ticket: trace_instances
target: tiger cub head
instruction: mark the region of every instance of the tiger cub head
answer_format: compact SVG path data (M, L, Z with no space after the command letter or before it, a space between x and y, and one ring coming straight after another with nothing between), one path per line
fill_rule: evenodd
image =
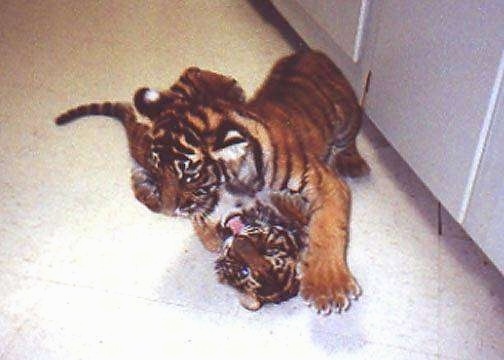
M169 90L159 91L146 88L139 89L134 96L136 110L148 118L153 125L149 131L151 139L148 161L155 174L160 190L164 213L172 215L189 215L200 212L208 212L217 203L219 187L231 178L236 178L238 173L247 182L249 178L258 178L256 169L259 162L256 150L257 144L249 132L236 121L237 111L245 100L243 91L234 79L218 74L196 68L188 68Z
M278 225L257 225L245 226L240 232L225 243L221 255L216 261L215 268L220 282L232 286L240 292L240 304L249 310L257 310L265 303L279 303L297 295L299 288L299 278L297 270L301 248L301 242L298 234Z
M216 101L221 101L236 104L241 104L245 102L245 97L243 89L239 86L236 80L230 77L195 67L190 67L184 71L177 81L167 90L159 91L144 87L137 90L134 96L134 104L139 113L148 117L155 121L164 112L187 106L189 104L199 104L208 105Z

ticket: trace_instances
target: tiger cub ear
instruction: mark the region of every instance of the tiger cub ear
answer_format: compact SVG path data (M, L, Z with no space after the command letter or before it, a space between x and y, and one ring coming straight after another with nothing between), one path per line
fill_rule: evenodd
M200 94L208 98L225 100L232 103L245 103L245 95L244 91L235 79L227 76L210 71L200 69L196 67L187 68L181 77L181 80L185 78L196 90L195 94Z
M135 107L140 114L147 116L151 118L156 116L160 114L166 106L166 105L173 100L165 94L156 90L144 87L137 90L134 96L134 103Z

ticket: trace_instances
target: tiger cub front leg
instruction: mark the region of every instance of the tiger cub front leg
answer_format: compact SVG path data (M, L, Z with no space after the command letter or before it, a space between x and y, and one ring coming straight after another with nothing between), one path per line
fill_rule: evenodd
M147 207L154 212L160 212L162 209L162 204L159 189L155 181L151 175L146 169L136 163L131 170L131 177L132 187L135 197L139 201Z
M196 234L201 241L203 245L208 251L213 252L217 252L220 248L222 242L220 234L218 230L219 226L218 224L211 224L206 221L203 216L197 215L192 218L192 222L194 230Z
M347 266L346 257L346 252L349 230L350 192L346 184L326 167L321 164L315 164L308 175L308 183L306 195L311 204L312 211L308 227L308 245L302 259L301 295L320 312L329 313L333 310L339 311L347 309L350 303L350 299L356 299L360 294L360 288Z

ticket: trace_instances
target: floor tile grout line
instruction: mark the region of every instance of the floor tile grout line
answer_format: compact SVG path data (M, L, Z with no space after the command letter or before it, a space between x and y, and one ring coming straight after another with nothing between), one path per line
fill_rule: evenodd
M4 359L10 352L13 344L15 340L19 337L19 333L30 320L29 315L33 313L33 311L40 301L43 295L39 295L34 302L25 313L26 314L20 324L15 328L12 336L7 343L4 351L0 355L0 360ZM12 276L18 276L7 272L0 271L0 273L8 274Z
M440 351L441 341L440 335L441 329L441 292L442 271L441 250L441 243L444 237L444 236L441 232L437 237L436 255L437 261L436 272L437 270L437 297L436 320L436 336L437 358L440 359L441 357Z
M95 291L95 292L109 295L122 296L129 298L145 301L150 303L165 304L182 308L186 308L184 304L166 301L120 292L113 291L101 288L85 285L72 284L56 280L41 278L41 277L2 271L0 272L15 276L48 284L52 284L71 288L84 289ZM424 351L420 351L417 349L386 342L384 342L362 339L362 342L369 344L374 344L382 346L394 348L399 350L403 350L418 354L433 356L439 358L439 354L435 352ZM343 334L337 334L350 340L353 337ZM38 305L40 299L38 299L35 304L31 307L30 311ZM222 315L222 313L209 311L217 315ZM21 326L25 324L28 319L25 319ZM6 355L4 352L1 356Z
M84 285L74 284L58 280L44 278L42 277L16 273L17 272L8 272L0 270L1 273L9 274L10 275L19 277L30 280L39 281L43 283L63 286L68 287L91 290L102 293L106 294L130 297L151 302L161 302L157 300L152 298L151 298L134 295L122 292L113 291L89 285ZM176 303L172 303L166 302L167 304L172 305L177 305Z
M144 301L149 303L153 303L162 304L183 308L187 308L183 303L177 302L166 301L159 298L153 298L137 295L132 294L125 292L111 290L93 286L85 285L73 284L57 280L43 278L41 277L23 274L19 274L14 272L9 272L1 270L0 269L0 273L8 274L9 275L19 277L30 280L37 281L42 283L63 286L69 288L73 288L86 290L90 290L98 293L122 297ZM219 315L222 315L222 313L216 311L212 311L207 308L203 308L204 311ZM40 299L38 299L34 305L30 310L32 310L39 303Z

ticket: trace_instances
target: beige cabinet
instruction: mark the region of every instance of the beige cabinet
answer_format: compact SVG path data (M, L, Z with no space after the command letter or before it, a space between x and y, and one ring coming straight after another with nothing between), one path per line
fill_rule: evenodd
M341 48L354 62L358 62L362 45L362 41L365 28L366 18L369 6L369 0L353 1L329 1L307 0L297 2L305 11L310 14Z
M369 117L449 212L468 232L498 266L504 271L504 180L504 134L502 101L504 66L504 4L501 0L471 1L448 0L440 1L405 1L401 0L373 1L300 1L277 0L272 1L310 46L326 51L349 77L357 92L361 90L364 77L370 69L373 73L366 107Z

